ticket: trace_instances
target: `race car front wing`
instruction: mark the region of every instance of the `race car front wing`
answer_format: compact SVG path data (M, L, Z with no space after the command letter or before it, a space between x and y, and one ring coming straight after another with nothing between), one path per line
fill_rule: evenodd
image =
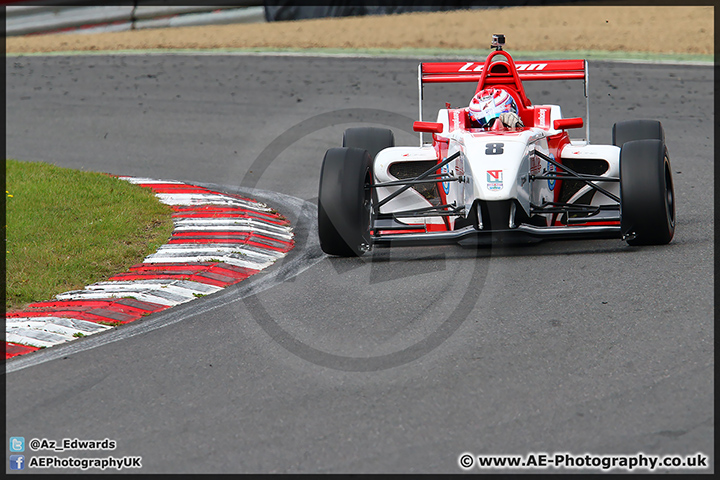
M443 245L454 243L467 246L497 243L527 243L551 238L556 239L595 239L622 238L620 225L559 226L555 227L541 227L525 224L521 224L514 228L502 229L487 231L478 230L471 226L467 226L457 230L437 232L378 234L373 235L373 245L378 247L401 246L426 246Z

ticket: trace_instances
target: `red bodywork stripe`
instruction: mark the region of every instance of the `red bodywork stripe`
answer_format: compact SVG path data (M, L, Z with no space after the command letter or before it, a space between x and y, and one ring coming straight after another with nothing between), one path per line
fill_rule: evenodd
M425 233L427 232L423 229L415 229L411 230L382 230L378 232L382 235L404 234L407 233Z
M565 146L570 144L569 134L564 131L559 134L557 134L548 138L548 149L553 154L556 161L562 165L563 163L561 156L562 151ZM559 202L561 189L564 181L559 179L555 181L555 185L553 191L553 196L554 202ZM558 225L560 214L554 213L550 219L550 225ZM547 112L549 119L549 109Z
M395 230L391 229L387 230L381 230L378 232L382 235L404 234L411 233L424 233L428 232L449 231L449 229L446 225L442 224L429 224L420 226L422 228L413 229L409 229Z

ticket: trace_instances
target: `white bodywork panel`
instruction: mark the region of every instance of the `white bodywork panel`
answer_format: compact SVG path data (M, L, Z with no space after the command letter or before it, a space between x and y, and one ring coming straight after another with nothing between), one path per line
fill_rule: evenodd
M376 183L390 182L399 180L388 172L391 165L400 162L437 161L436 151L432 146L414 147L404 147L392 147L382 150L376 155L373 166L374 179ZM410 188L380 207L380 213L390 213L427 207L432 206L430 202L414 189ZM401 186L377 187L377 199L383 199L401 188ZM442 219L437 217L407 219L414 223L444 223Z
M561 151L561 159L585 159L604 160L608 163L609 169L601 176L618 178L620 175L620 167L619 162L620 148L613 145L593 145L589 144L580 145L572 144L567 146ZM620 195L620 186L619 182L595 182L598 186L619 197ZM616 203L605 195L597 192L593 197L592 205L612 204ZM573 202L592 189L588 186L584 186L569 199L570 204Z
M536 151L554 159L548 148L548 138L563 131L552 128L554 120L563 118L560 107L556 105L534 105L535 127L519 131L494 131L456 128L460 123L458 109L442 109L438 112L437 123L443 123L443 132L435 135L438 140L448 142L448 157L460 151L459 157L448 164L442 171L464 180L440 183L449 204L464 205L467 213L475 200L494 201L516 199L528 216L531 204L540 205L554 200L555 180L530 180L530 175L542 175L557 170L555 166L536 155ZM373 167L374 179L377 184L399 180L389 173L390 166L398 162L438 161L435 148L428 144L418 147L407 146L386 148L377 154ZM562 159L601 159L608 162L610 168L602 175L612 177L619 177L619 148L611 145L590 145L585 142L573 141L561 151ZM414 189L410 188L380 207L381 214L430 207L431 203ZM445 223L442 218L436 216L402 219L415 224ZM381 200L401 188L401 186L377 187L377 198ZM599 186L619 196L619 182L600 182ZM614 203L604 195L596 194L593 199L593 205ZM575 201L592 188L585 185L569 201ZM548 221L551 214L544 214Z

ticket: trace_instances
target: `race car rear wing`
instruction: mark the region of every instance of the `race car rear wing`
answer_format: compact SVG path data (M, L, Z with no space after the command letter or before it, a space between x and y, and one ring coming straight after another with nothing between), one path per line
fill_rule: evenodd
M521 81L542 80L570 80L574 79L587 80L586 60L547 60L549 61L514 62L519 77ZM422 83L461 82L478 82L482 75L485 62L445 62L441 63L420 63L420 79Z
M423 121L422 114L423 86L427 83L437 83L480 82L481 79L488 78L488 74L484 70L486 64L491 65L491 58L498 54L506 57L510 65L515 65L515 72L505 72L506 83L514 83L517 78L520 82L542 80L583 80L583 91L586 101L586 141L589 142L589 107L588 88L589 74L586 60L554 60L514 62L504 50L493 52L484 62L440 62L420 63L418 67L419 109L419 121ZM422 145L422 132L420 138ZM524 96L524 90L520 94ZM524 97L523 101L527 101Z

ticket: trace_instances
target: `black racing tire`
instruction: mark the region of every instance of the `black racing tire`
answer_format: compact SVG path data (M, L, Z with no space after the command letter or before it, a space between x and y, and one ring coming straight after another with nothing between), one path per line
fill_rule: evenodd
M372 180L372 163L370 155L366 150L355 148L331 148L326 152L321 169L318 199L318 230L321 248L326 254L344 257L361 256L372 247L371 231L372 223L373 194L370 187Z
M621 232L629 245L654 245L667 244L672 240L675 230L675 198L669 157L664 143L656 139L628 141L622 145L620 156Z
M394 134L390 129L371 127L355 127L346 129L343 135L342 147L357 148L367 150L372 160L383 149L395 146Z
M665 141L664 131L661 122L654 120L629 120L615 123L612 128L612 141L615 146L621 147L627 142L636 140L651 139L659 140L664 143Z

